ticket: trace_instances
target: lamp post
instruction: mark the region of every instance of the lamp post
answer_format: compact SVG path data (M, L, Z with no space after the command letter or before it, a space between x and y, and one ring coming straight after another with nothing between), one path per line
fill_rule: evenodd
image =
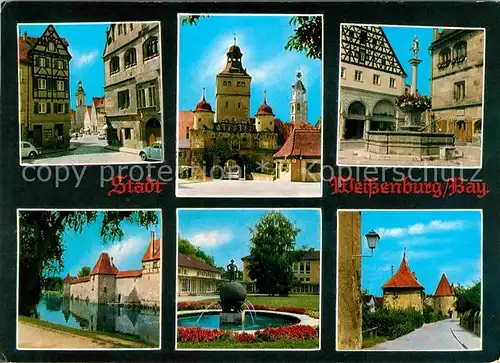
M379 234L372 230L371 229L365 236L368 246L371 251L371 255L354 255L351 257L373 257L374 255L374 250L377 246L380 240L380 238Z

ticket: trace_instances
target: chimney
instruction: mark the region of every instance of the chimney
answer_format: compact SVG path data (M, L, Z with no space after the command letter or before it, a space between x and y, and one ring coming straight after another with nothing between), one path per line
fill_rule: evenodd
M27 36L27 31L24 31L23 35L22 39L23 37L23 40L26 40Z
M114 263L113 258L112 256L110 260L111 260L111 267L114 267Z
M418 280L416 275L414 271L413 274L414 278Z
M439 37L439 32L437 28L434 28L433 31L433 41L437 40Z
M391 265L391 277L394 276L394 265Z

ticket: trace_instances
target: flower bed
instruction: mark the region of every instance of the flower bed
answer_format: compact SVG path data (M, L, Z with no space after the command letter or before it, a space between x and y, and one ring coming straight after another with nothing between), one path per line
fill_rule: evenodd
M406 92L402 95L397 97L395 104L401 109L412 107L413 108L421 110L426 110L431 108L431 99L425 96L421 96L420 94L413 94Z
M218 329L208 329L196 327L179 327L177 339L180 342L203 342L226 341L246 343L253 342L289 340L308 340L315 339L319 336L318 331L315 327L304 325L291 325L274 328L266 328L259 330L254 333L250 333L244 332L240 333Z

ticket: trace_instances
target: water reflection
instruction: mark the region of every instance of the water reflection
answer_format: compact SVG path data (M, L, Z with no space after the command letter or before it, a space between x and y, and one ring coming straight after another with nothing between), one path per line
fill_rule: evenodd
M138 337L145 341L159 346L159 312L150 309L126 307L114 305L109 305L97 304L79 300L70 299L57 295L44 295L37 306L38 318L45 321L74 328L89 330L128 334Z

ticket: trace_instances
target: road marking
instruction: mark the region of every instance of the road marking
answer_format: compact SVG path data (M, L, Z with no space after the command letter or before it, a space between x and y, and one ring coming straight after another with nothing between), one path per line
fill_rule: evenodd
M450 326L450 330L453 336L457 341L464 349L468 349L468 347L459 340L455 334L452 328Z

